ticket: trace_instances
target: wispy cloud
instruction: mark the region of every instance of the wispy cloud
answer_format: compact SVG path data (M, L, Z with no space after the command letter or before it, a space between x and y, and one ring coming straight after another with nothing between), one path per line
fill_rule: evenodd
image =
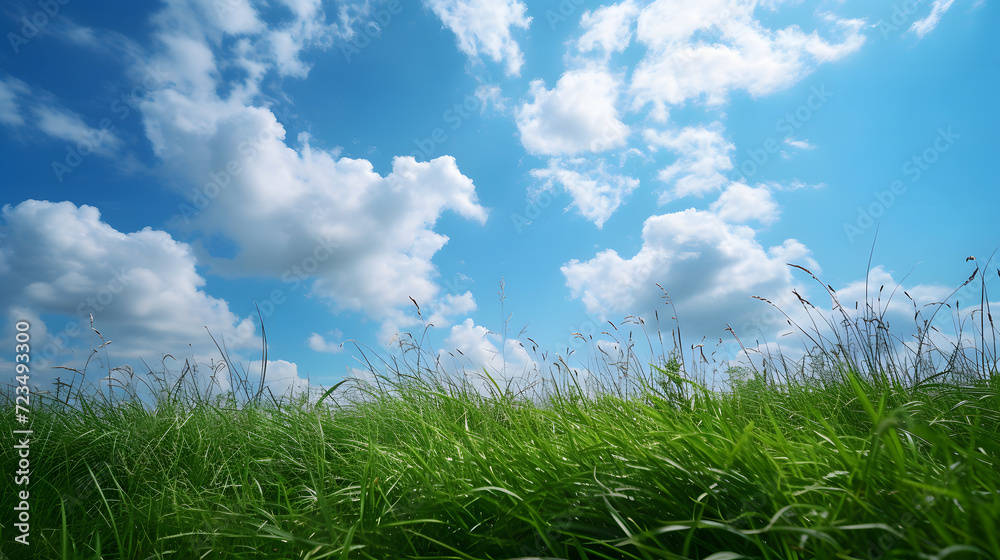
M456 35L459 49L473 59L477 59L482 52L495 62L504 62L506 66L506 74L517 77L524 62L522 53L512 34L512 28L528 29L532 20L527 14L527 7L519 0L425 0L427 4L448 28Z
M0 123L13 127L17 127L23 125L25 121L21 113L21 109L18 97L30 93L30 88L22 81L12 77L5 80L0 79Z
M913 23L909 30L917 35L921 39L936 28L942 17L950 8L955 0L934 0L931 8L931 12L924 18Z
M87 144L89 151L110 157L124 144L115 131L111 120L105 119L102 126L92 126L79 114L67 108L52 94L44 89L33 87L18 79L12 77L0 81L0 123L15 129L25 128L33 132L39 132L50 139L75 144Z
M806 140L796 140L791 138L785 139L785 143L794 148L804 150L810 150L815 149L815 145Z
M542 190L554 190L557 183L573 198L573 203L580 215L591 221L600 229L609 218L639 185L639 180L633 177L612 173L606 169L604 159L595 163L582 158L566 160L555 158L549 161L548 168L532 170L531 175L543 181Z

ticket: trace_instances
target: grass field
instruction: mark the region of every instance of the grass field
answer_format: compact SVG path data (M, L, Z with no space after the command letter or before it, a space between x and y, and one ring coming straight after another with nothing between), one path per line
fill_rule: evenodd
M760 559L1000 558L1000 377L987 332L979 329L976 347L908 356L872 309L816 339L818 350L796 365L772 358L770 370L732 369L730 387L712 390L689 376L678 354L653 357L645 368L631 355L598 390L581 389L570 369L555 369L548 383L517 395L497 384L489 395L410 360L381 362L367 382L346 383L321 399L273 400L253 391L209 398L181 385L169 386L152 402L126 397L49 398L33 410L31 546L13 545L9 520L16 501L13 491L4 490L2 547L7 558L114 559L181 558L365 558ZM16 470L17 454L5 445L0 464L5 475ZM3 407L3 426L14 426L13 406Z

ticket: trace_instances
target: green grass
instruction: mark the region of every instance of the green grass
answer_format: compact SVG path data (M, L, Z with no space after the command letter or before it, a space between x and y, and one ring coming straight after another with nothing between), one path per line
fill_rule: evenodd
M662 356L652 368L634 368L634 355L613 365L628 383L608 378L600 388L582 390L566 367L541 389L515 394L497 385L487 396L424 365L396 361L371 369L372 381L342 385L324 399L265 400L259 391L211 396L175 383L152 402L128 396L49 399L33 406L31 554L11 543L14 493L5 489L0 504L5 519L0 541L8 558L110 559L201 558L711 559L1000 558L1000 378L981 335L979 353L945 353L953 358L923 373L887 360L877 338L865 349L850 341L867 326L861 319L822 342L822 361L812 354L795 369L786 360L768 361L770 370L733 370L729 390L710 390L686 374L680 355ZM5 444L0 460L4 474L16 470L16 454ZM3 407L3 426L14 426L13 406Z

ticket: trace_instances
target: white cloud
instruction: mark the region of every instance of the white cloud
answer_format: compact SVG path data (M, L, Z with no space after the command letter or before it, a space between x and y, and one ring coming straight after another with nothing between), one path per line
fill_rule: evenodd
M36 360L60 366L67 358L65 347L87 355L91 341L89 315L93 314L96 328L113 343L108 349L121 360L157 359L164 353L189 351L200 358L220 357L206 329L234 350L254 346L254 324L249 318L241 319L222 301L204 292L205 280L195 271L195 259L188 245L173 240L169 234L149 228L130 233L120 232L101 220L97 208L29 199L15 206L5 205L2 211L8 234L0 250L0 309L10 322L19 319L22 307L56 319L47 319L49 332L60 340L37 337Z
M60 34L63 39L77 45L93 49L97 49L101 48L101 42L97 34L92 28L81 25L72 24L66 25L67 29Z
M310 383L298 375L297 364L282 360L267 360L267 366L263 370L265 381L265 386L270 388L271 394L277 399L296 397L310 392ZM262 362L258 360L249 362L246 371L252 394L258 389L260 380ZM313 387L314 394L318 387Z
M487 107L492 106L497 111L502 113L505 109L505 99L501 88L494 84L482 84L475 90L474 95L479 99L484 111Z
M603 69L594 68L567 71L559 80L553 90L547 90L542 80L536 80L531 83L532 102L522 104L517 111L517 124L524 147L533 153L553 155L578 153L586 151L599 152L624 145L629 132L628 126L621 121L616 106L621 80Z
M826 183L811 184L813 185L807 184L798 179L794 179L789 184L779 183L770 183L766 186L772 190L779 191L791 191L803 189L817 189L826 188Z
M470 57L477 58L481 52L497 63L506 62L506 74L517 76L523 63L523 56L517 43L512 37L511 28L528 29L532 18L526 15L527 7L519 0L425 0L426 3L449 29L456 35L459 49Z
M733 166L730 155L736 147L723 136L724 129L720 122L716 122L708 127L687 127L679 131L658 132L647 128L644 134L651 151L663 146L678 154L678 160L660 171L658 178L667 183L673 183L673 190L660 196L660 204L689 195L701 196L720 189L730 181L721 172L731 170Z
M758 242L751 227L728 224L712 212L689 209L685 211L651 217L645 221L642 233L643 246L632 258L624 258L613 250L604 250L588 261L572 260L561 267L572 296L581 300L589 312L602 317L634 315L650 319L656 309L662 311L662 293L656 283L663 287L676 306L681 328L686 330L688 340L702 336L722 337L728 321L738 330L743 323L755 324L754 317L762 312L761 302L751 299L751 295L760 295L778 302L787 302L791 296L790 289L799 286L786 263L802 264L818 272L816 263L808 256L809 252L799 241L789 239L781 245L765 249Z
M0 123L13 127L20 127L30 123L37 130L50 138L74 144L85 144L91 151L108 157L122 146L122 142L112 129L113 125L110 119L104 119L98 128L89 126L80 115L65 107L49 92L39 88L33 88L24 82L12 77L6 80L0 80Z
M541 190L555 190L555 183L561 185L564 190L571 195L578 213L594 223L600 229L623 202L639 185L639 179L607 172L602 159L595 165L584 159L573 159L566 161L556 158L550 160L548 168L531 170L531 176L544 181Z
M313 332L307 340L308 347L315 352L336 354L343 351L342 343L332 342L327 341L322 334ZM330 334L336 338L342 338L342 333L336 331Z
M257 12L249 0L204 0L191 2L192 9L201 11L208 23L223 32L232 35L249 34L261 31L265 26L259 17ZM174 9L175 13L180 9L175 4Z
M452 317L467 315L476 309L477 305L471 292L468 291L462 294L447 294L438 299L433 305L431 315L427 318L427 322L435 326L442 327L448 324Z
M913 23L909 30L917 35L921 39L935 29L944 14L952 5L955 0L934 0L931 8L931 12L924 18Z
M335 35L339 35L339 31L333 26L327 25L320 4L311 0L299 2L286 2L292 9L296 19L283 25L277 29L271 29L267 31L270 49L278 71L281 76L306 77L311 66L301 60L301 55L308 47L315 46L325 48L331 45Z
M765 225L773 223L780 216L780 211L768 188L761 186L754 188L741 183L732 183L709 208L721 219L728 223L744 223L754 220L758 221Z
M790 138L785 139L785 143L794 148L802 150L810 150L815 149L815 145L806 140L797 140Z
M25 122L20 110L17 97L30 93L30 90L26 84L20 80L11 77L6 80L0 80L0 123L10 126L15 127L23 125Z
M920 307L930 303L944 301L953 290L944 286L926 285L919 285L897 288L899 282L880 264L871 269L867 275L867 289L865 278L858 279L838 289L836 293L840 304L849 309L855 309L855 304L863 304L867 297L877 303L881 299L881 308L877 309L886 312L885 319L898 328L913 322L914 302ZM903 294L904 290L913 298L912 302ZM965 301L966 306L971 302Z
M451 374L465 374L467 380L482 394L489 394L492 383L483 375L484 368L499 386L501 390L505 390L509 383L512 390L516 391L526 388L528 384L537 380L538 365L530 356L520 340L508 338L504 346L501 336L481 326L476 325L470 317L460 324L453 326L444 343L444 348L439 351L438 358L444 370ZM498 345L503 345L502 353Z
M281 3L288 7L296 15L297 19L302 20L315 17L322 9L322 4L321 0L281 0Z
M202 115L199 128L191 129L184 121L169 121L177 112L174 96L153 96L143 109L147 118L166 117L154 122L162 135L155 142L158 152L167 155L166 162L194 184L205 184L204 177L220 178L199 191L206 202L205 193L218 195L205 209L190 217L190 227L211 234L222 234L237 243L242 249L232 261L213 260L217 269L228 274L261 274L294 282L294 286L311 282L311 292L332 302L336 308L362 311L374 318L400 325L411 324L399 310L409 306L409 298L431 302L440 290L433 280L436 273L431 258L449 239L431 229L442 212L449 209L483 224L487 211L477 204L473 183L460 172L450 156L419 164L410 157L395 158L392 172L384 177L374 172L369 161L336 158L334 153L310 148L307 139L299 152L283 144L283 130L269 111L250 108L228 108L228 114ZM237 174L226 171L230 163L240 166ZM201 146L200 150L180 150L180 146Z
M310 67L299 59L299 54L303 47L301 41L289 30L275 30L268 34L271 49L274 54L280 75L299 77L304 77L308 74Z
M882 265L877 265L870 270L866 276L838 288L832 298L825 293L808 301L816 307L807 314L804 308L796 302L786 307L796 322L804 328L818 328L828 340L833 340L830 325L837 325L840 337L852 340L846 346L857 350L859 333L863 345L869 346L865 324L859 319L864 315L867 301L867 317L877 317L879 336L891 337L891 343L901 355L895 357L899 363L911 370L919 341L924 341L921 350L924 361L935 361L938 366L923 371L940 371L948 364L946 369L953 370L956 346L960 335L967 351L982 342L973 339L977 336L967 328L967 323L972 314L979 312L982 301L982 286L978 279L965 287L921 284L904 284ZM845 333L843 323L845 316L852 324ZM924 322L933 318L933 328L927 329ZM834 297L841 307L837 309L834 304ZM988 302L992 306L998 306L997 302ZM989 284L997 277L990 277ZM862 369L868 364L860 363ZM859 326L862 332L854 331Z
M288 10L290 17L271 17L266 24L250 0L191 0L187 2L171 2L152 19L158 31L153 35L161 45L173 51L169 58L181 64L168 68L171 75L190 80L203 92L218 76L217 71L239 68L247 72L250 78L235 90L235 98L245 101L259 92L257 87L265 69L274 69L279 76L306 77L311 65L301 57L310 48L328 49L337 39L346 40L354 33L352 27L360 20L368 21L371 8L368 1L348 1L340 4L339 21L328 22L320 2L313 0L285 0L281 2ZM183 66L183 62L193 63L190 67ZM236 40L224 41L227 36Z
M731 90L743 89L755 96L765 95L790 86L810 72L816 64L836 60L859 49L865 40L857 20L833 20L831 24L843 34L842 42L832 44L814 32L807 34L795 25L775 31L765 28L752 16L753 5L731 0L658 0L645 8L638 17L637 40L647 46L648 52L634 70L630 87L634 110L652 104L654 119L665 121L668 113L667 106L680 104L690 99L703 99L708 105L720 105L726 101Z
M640 10L635 0L627 0L620 3L602 7L592 11L588 11L583 14L580 25L585 31L578 41L577 45L580 50L585 52L600 48L609 53L625 51L631 40L632 28Z
M111 57L133 64L145 55L145 49L143 45L121 32L107 28L95 29L76 22L70 14L60 13L57 18L53 18L43 32L47 34L51 32L52 37L68 43L73 49L81 47L91 51L93 55Z
M203 250L199 257L217 273L233 277L254 276L275 278L331 304L335 310L358 312L381 323L381 335L386 341L399 329L420 324L411 306L410 297L433 309L468 308L468 303L436 301L441 291L432 259L449 239L434 230L441 213L448 211L484 224L488 211L479 205L472 181L460 172L454 159L447 156L420 163L409 157L394 158L391 171L383 176L367 160L339 158L339 149L313 149L308 134L300 134L296 147L285 140L285 129L271 110L255 105L258 75L246 75L223 81L212 44L178 24L164 24L160 39L161 52L151 61L172 77L168 85L148 95L140 105L147 135L165 168L174 174L188 205L182 208L175 224L193 232L224 237L240 248L234 258L215 258ZM272 68L288 67L289 61L256 58ZM218 93L229 90L228 98Z
M639 17L637 29L638 40L655 49L662 50L687 39L699 31L711 28L727 21L746 19L750 17L752 7L746 3L733 0L657 0L644 7Z
M38 105L33 108L33 112L36 118L36 126L43 132L53 138L66 141L75 144L87 144L91 146L94 152L109 155L121 145L121 141L109 127L101 128L94 128L87 125L79 115L70 111L47 105Z
M440 290L434 279L437 273L431 260L449 239L432 229L441 213L448 210L484 224L487 210L478 204L472 181L460 173L453 158L446 156L427 162L417 162L411 157L396 157L390 173L384 177L374 172L369 161L338 158L333 153L314 149L307 143L297 152L276 138L260 146L253 158L242 158L237 147L243 139L269 127L265 123L274 116L247 111L251 113L221 123L222 135L193 139L216 164L198 167L204 177L213 169L225 170L227 161L240 161L244 170L229 180L221 195L191 219L191 227L205 233L225 235L241 248L234 259L210 261L225 274L270 276L288 282L310 284L311 292L330 302L339 310L360 311L383 322L388 336L395 328L415 324L402 310L410 307L410 297L427 304L435 300ZM184 158L170 163L183 165ZM259 128L252 121L260 117Z

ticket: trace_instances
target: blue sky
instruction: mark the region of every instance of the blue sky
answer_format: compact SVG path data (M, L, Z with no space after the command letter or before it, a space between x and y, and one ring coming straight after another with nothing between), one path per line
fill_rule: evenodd
M261 341L257 305L266 319L269 378L282 390L309 382L330 386L361 365L354 343L388 357L403 333L426 334L425 349L451 373L483 367L506 378L544 374L556 355L585 368L588 352L571 333L599 334L628 317L642 318L653 333L656 313L668 346L673 322L661 286L675 306L686 346L703 341L718 362L738 356L728 324L749 347L765 341L799 344L761 295L804 320L793 290L829 311L830 299L817 283L787 263L803 265L836 290L846 307L863 298L868 259L878 229L869 285L903 288L920 305L942 300L958 285L999 246L995 162L999 75L996 3L983 0L863 1L628 0L616 3L502 0L324 1L178 0L150 3L7 2L0 17L6 39L0 51L0 163L4 204L0 224L0 309L11 338L16 320L31 322L38 385L48 383L66 366L82 367L93 344L89 315L110 344L91 368L162 363L165 354L205 364L220 358L209 332L245 366L259 368ZM913 304L898 296L888 308L888 319L912 330ZM963 309L979 303L978 290L953 295Z

